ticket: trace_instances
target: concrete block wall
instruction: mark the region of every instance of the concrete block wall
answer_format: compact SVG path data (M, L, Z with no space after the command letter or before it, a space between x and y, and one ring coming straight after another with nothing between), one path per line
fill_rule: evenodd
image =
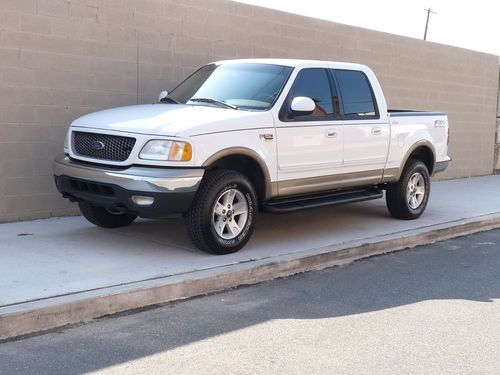
M371 65L381 80L391 108L421 109L447 111L450 115L451 131L450 153L455 160L444 178L489 174L493 172L498 78L498 57L422 41L222 0L0 0L0 222L75 213L74 206L59 197L53 185L51 173L52 158L62 150L64 132L73 119L101 108L154 101L161 89L170 89L201 65L213 60L250 57L274 57L307 58L359 62Z
M496 125L496 134L495 155L495 164L494 168L496 174L500 173L500 75L499 77L499 84L497 100L497 104Z

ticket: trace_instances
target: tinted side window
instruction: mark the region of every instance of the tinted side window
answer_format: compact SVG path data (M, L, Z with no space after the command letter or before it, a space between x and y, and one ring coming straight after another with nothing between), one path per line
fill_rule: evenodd
M313 99L316 104L316 109L312 115L302 116L295 116L296 119L305 120L305 117L310 118L324 117L333 115L333 104L329 81L326 69L315 69L304 69L299 72L291 89L288 97L290 101L295 97L304 96Z
M365 74L361 71L341 70L335 70L335 75L337 79L342 99L343 112L345 117L348 118L358 119L378 117L378 113L370 84Z

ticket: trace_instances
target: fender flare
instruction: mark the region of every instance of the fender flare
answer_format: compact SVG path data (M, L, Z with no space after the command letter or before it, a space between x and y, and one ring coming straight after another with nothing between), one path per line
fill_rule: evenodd
M427 140L420 140L415 143L409 148L404 157L401 164L397 174L397 180L398 182L401 177L402 173L410 156L416 149L420 147L424 147L428 148L431 152L432 153L433 161L432 169L430 172L431 176L434 169L436 161L436 153L435 148L431 142Z
M206 168L215 163L219 160L226 157L230 156L234 156L241 155L246 156L254 160L260 167L265 179L264 183L265 189L264 195L266 200L273 196L277 195L277 188L276 184L272 183L270 173L266 163L262 157L255 151L249 148L245 147L230 147L221 150L217 152L209 157L202 163L202 167Z

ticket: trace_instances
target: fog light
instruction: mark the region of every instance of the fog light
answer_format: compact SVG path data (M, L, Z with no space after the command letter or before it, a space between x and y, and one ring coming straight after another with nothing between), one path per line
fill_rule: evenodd
M153 204L154 203L154 199L153 197L143 196L139 196L135 195L131 197L132 201L137 205L142 206L149 206Z

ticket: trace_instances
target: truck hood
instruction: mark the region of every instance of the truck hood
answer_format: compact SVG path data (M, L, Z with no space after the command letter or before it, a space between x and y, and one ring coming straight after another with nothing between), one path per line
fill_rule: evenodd
M226 131L235 129L261 127L274 126L272 115L268 112L255 112L197 105L167 104L157 104L137 105L108 109L88 114L73 121L72 126L117 131L164 136L190 136L221 131Z

